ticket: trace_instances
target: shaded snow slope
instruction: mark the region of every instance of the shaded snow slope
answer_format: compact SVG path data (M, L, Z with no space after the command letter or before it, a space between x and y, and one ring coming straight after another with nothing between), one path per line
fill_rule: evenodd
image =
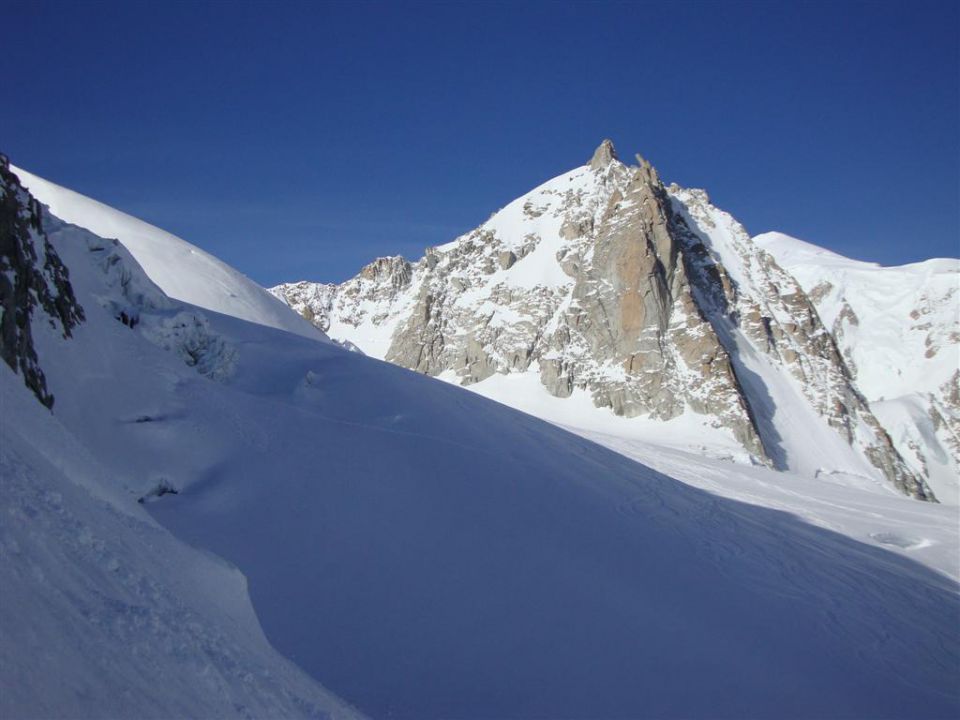
M883 544L860 542L784 513L726 499L687 485L577 436L458 388L333 346L170 301L148 283L122 248L51 222L51 240L63 259L89 318L69 340L38 332L38 355L57 399L56 415L3 433L13 489L1 495L8 508L0 592L18 602L20 631L4 635L2 677L31 680L10 710L33 705L61 668L33 663L33 638L51 637L71 682L59 701L86 694L101 714L125 714L145 697L158 698L163 715L193 714L186 705L209 683L210 697L198 699L196 715L290 716L337 707L265 648L239 594L244 573L259 624L270 643L319 683L375 716L419 718L638 717L945 717L959 712L956 582ZM145 683L157 674L173 683L127 699L110 680L125 651L132 655L131 674ZM176 536L231 563L190 551L144 516L143 506ZM17 401L35 400L2 366ZM87 669L79 666L79 647L101 647ZM117 320L118 306L139 312L134 328ZM114 283L116 268L125 266L127 282Z
M354 717L358 715L279 654L267 643L250 603L246 579L236 568L213 556L190 549L151 519L130 493L115 492L116 478L57 419L42 409L13 375L0 372L0 514L0 688L0 716L7 718L99 718Z
M771 510L745 505L691 488L597 446L457 389L354 355L244 342L252 392L262 392L266 363L270 363L269 422L234 421L255 437L258 450L237 453L201 474L180 493L151 505L155 516L178 534L229 559L245 571L264 630L277 647L326 684L377 717L745 717L933 716L957 710L951 682L958 666L954 619L958 610L955 583L902 557Z
M791 474L781 474L762 467L735 467L712 458L671 447L657 438L631 437L571 427L576 433L695 487L743 502L790 513L816 526L826 528L863 542L885 548L934 568L955 579L960 575L960 545L957 538L958 508L945 505L917 504L889 491L882 483L841 474L823 475L814 480Z
M25 187L56 216L65 221L87 229L104 238L120 239L154 282L169 296L201 307L309 337L322 337L321 333L278 301L267 291L231 267L200 249L171 234L92 199L43 179L24 170L10 166Z
M549 395L534 374L497 375L470 387L473 392L531 413L684 482L731 499L791 513L815 525L837 531L855 539L899 552L954 578L960 576L960 542L958 538L958 512L956 506L917 504L896 493L888 484L868 476L835 471L820 473L814 478L788 472L775 472L762 466L746 467L729 461L742 460L740 448L734 441L723 447L708 439L701 417L691 414L666 422L637 418L628 421L594 407L586 393L575 393L565 400Z
M51 414L6 364L0 371L0 620L0 716L7 718L106 717L152 718L353 717L359 715L270 647L250 603L246 579L237 568L210 554L190 548L156 523L139 502L180 480L172 472L182 451L200 431L185 414L178 432L165 435L170 445L137 442L129 435L174 419L156 413L167 405L172 388L196 378L216 387L234 370L235 354L198 308L170 300L146 276L123 246L44 215L42 224L55 248L62 248L69 281L85 311L69 338L44 316L35 315L31 324L38 363L47 374L56 401ZM249 327L284 337L294 336L250 323Z

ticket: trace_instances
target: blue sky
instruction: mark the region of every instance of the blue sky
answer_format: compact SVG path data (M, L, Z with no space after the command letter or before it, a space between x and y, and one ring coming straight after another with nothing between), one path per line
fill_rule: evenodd
M655 164L664 180L708 189L714 202L739 218L753 234L776 228L854 257L892 264L960 253L960 19L957 2L816 2L494 3L57 3L0 1L5 28L0 147L14 163L163 227L225 259L264 285L298 279L340 281L379 254L419 257L424 247L448 241L537 184L586 161L601 138L612 137L623 158L640 152Z

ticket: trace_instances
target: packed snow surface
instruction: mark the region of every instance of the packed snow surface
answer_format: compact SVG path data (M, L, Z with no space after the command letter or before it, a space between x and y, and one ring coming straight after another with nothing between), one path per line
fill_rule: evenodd
M212 555L191 549L154 522L129 490L121 491L119 481L68 429L39 405L12 373L0 371L0 515L0 716L7 718L73 718L354 717L359 716L271 647L250 604L246 577L235 567Z
M898 546L899 551L954 578L960 576L960 548L957 537L958 508L921 503L908 499L872 475L823 471L808 477L792 472L777 472L758 466L732 465L736 462L750 464L741 447L732 439L724 446L710 432L708 421L693 412L667 422L641 418L624 419L608 409L595 408L587 392L577 391L569 398L561 399L548 394L535 372L494 376L469 387L473 392L532 414L694 486L731 499L790 512L816 525L826 527L864 542L882 544L876 538L896 535L915 539ZM453 383L452 376L440 376Z
M230 412L247 445L182 482L182 491L150 505L153 514L177 535L228 559L244 571L264 630L275 646L327 686L376 717L520 717L933 715L954 709L950 675L957 670L954 619L958 608L953 581L885 548L904 533L900 523L879 522L877 539L862 543L785 513L741 503L695 489L591 443L460 390L360 356L292 342L264 345L248 336L243 343L245 370L234 381L250 409Z
M102 237L119 239L133 255L152 280L169 296L204 308L309 337L322 337L322 333L293 312L259 285L213 256L173 235L92 199L43 179L24 170L10 166L25 187L58 218L87 229Z

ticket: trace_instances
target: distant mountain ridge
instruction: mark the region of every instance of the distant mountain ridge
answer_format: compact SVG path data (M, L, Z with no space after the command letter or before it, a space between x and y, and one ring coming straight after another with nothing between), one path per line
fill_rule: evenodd
M400 257L376 259L354 278L338 285L303 282L280 285L271 291L335 339L351 343L364 352L414 370L475 387L479 392L500 382L497 377L535 376L544 392L558 399L586 393L593 405L629 419L635 417L695 427L699 442L740 447L739 458L815 476L881 477L908 496L934 500L924 464L905 461L858 386L844 345L824 322L807 288L731 216L711 204L705 191L664 185L653 167L639 155L635 167L620 162L610 141L603 142L587 164L549 181L508 204L478 228L445 245L429 249L414 264ZM486 393L524 410L537 405L509 391ZM943 391L945 415L955 419L959 411ZM958 343L946 330L945 352Z

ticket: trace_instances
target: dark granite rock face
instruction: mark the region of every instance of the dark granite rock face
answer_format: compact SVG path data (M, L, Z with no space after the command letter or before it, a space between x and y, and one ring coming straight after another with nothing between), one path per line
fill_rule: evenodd
M7 157L0 154L0 309L0 356L13 371L22 375L27 386L44 406L51 409L55 398L48 388L34 345L32 324L44 318L66 338L70 337L72 329L84 320L84 311L75 298L67 269L49 242L43 229L41 207L11 171Z

